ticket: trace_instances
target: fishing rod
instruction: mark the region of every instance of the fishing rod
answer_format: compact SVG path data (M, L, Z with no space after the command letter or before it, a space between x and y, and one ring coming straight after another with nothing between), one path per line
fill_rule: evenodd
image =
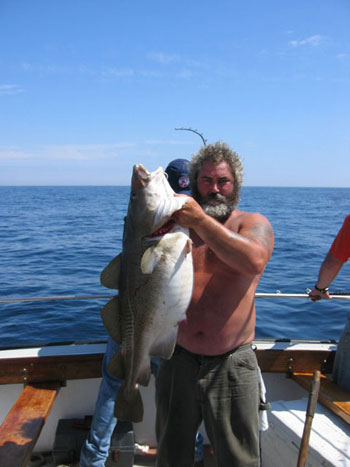
M9 303L32 302L54 301L67 300L90 300L111 299L117 295L103 295L87 296L83 295L81 296L54 296L50 297L16 298L8 298L0 299L0 303ZM273 293L256 293L254 298L283 298L288 299L292 298L307 299L313 299L306 293L286 293L277 292ZM329 294L332 299L345 300L350 300L350 292L334 292Z
M182 127L180 128L175 128L175 130L179 130L190 131L196 134L201 138L204 145L205 147L207 141L204 137L197 129L187 128Z

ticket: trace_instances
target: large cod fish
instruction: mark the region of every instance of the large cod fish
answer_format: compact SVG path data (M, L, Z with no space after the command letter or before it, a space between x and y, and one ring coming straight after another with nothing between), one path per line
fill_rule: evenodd
M175 223L170 219L173 213L182 207L187 201L187 197L175 197L164 172L161 167L150 174L142 165L135 165L133 171L128 211L124 226L122 253L115 258L101 273L101 285L119 290L119 295L110 300L101 311L103 323L110 335L120 346L120 350L111 358L108 368L109 374L123 380L116 398L114 413L117 418L139 423L143 418L143 405L138 385L148 386L151 372L150 357L171 358L177 338L178 323L186 318L186 312L192 295L193 279L193 270L190 238L188 230Z

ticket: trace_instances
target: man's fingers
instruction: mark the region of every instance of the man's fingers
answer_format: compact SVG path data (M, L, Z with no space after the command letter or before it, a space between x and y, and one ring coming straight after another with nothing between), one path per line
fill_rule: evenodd
M312 301L315 302L313 301L318 301L322 299L322 297L320 296L309 295Z

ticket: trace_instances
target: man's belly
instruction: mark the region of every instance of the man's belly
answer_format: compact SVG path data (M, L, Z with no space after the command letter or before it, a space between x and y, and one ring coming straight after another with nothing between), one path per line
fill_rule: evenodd
M228 316L216 309L216 312L209 312L203 309L201 314L199 309L194 313L189 312L187 320L180 323L177 340L178 344L192 352L207 355L219 355L245 344L251 343L254 338L255 322L255 312L254 306L244 312L241 310L236 310Z
M255 321L255 313L254 298L257 282L256 278L247 277L233 272L220 262L216 262L209 268L202 268L195 270L192 300L187 311L187 321L180 322L177 343L191 352L207 355L219 355L242 345L250 343L254 339Z

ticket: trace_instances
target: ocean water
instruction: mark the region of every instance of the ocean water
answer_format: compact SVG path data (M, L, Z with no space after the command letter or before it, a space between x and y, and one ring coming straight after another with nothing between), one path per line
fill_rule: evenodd
M99 273L121 249L123 222L128 203L129 187L0 187L0 298L25 298L59 296L83 296L106 295L114 293L99 285ZM259 292L305 293L306 288L312 288L316 281L320 265L349 210L350 200L350 189L311 188L243 187L239 209L260 212L270 220L275 232L275 250L258 287ZM60 342L82 341L107 338L100 319L100 310L107 299L93 300L71 300L0 304L0 347ZM258 298L256 302L257 314L256 338L337 340L343 328L346 316L350 309L350 302L335 300L314 303L304 299ZM350 291L350 267L346 263L331 287L332 291Z

